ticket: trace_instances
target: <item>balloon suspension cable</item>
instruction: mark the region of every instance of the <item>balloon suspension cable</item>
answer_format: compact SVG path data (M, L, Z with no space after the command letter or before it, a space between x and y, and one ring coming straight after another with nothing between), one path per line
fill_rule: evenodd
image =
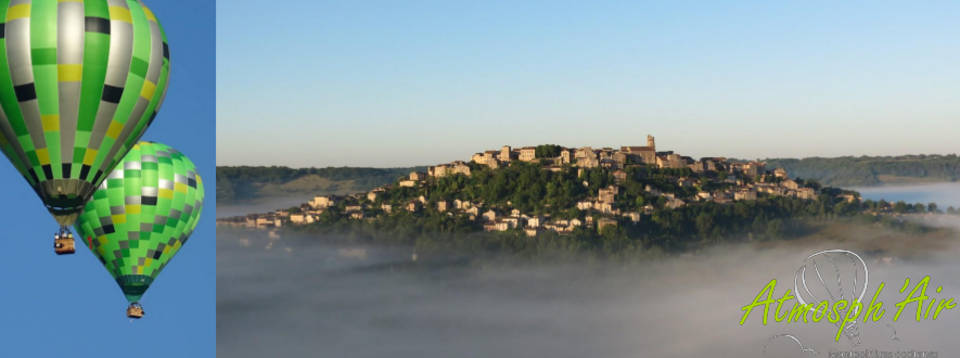
M57 237L64 238L72 236L72 232L70 231L69 227L65 226L60 226L60 227L56 234Z

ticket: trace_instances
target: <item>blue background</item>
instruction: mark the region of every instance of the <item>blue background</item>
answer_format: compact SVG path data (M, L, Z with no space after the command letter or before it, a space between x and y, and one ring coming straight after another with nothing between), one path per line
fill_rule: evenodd
M53 252L52 236L58 227L26 182L6 160L0 160L0 224L4 225L0 233L0 357L47 357L51 356L110 357L126 354L137 357L211 357L215 355L215 189L215 1L169 1L149 0L145 2L157 16L164 27L171 50L171 83L158 117L142 138L168 144L184 153L196 163L205 185L205 205L199 225L190 240L165 269L142 299L146 314L143 319L132 322L125 315L126 301L117 284L87 248L78 240L77 254L57 257Z

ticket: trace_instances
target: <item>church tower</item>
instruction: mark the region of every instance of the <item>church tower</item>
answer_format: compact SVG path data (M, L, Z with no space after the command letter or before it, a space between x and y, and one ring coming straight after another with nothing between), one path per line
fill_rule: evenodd
M653 136L652 135L648 135L647 138L647 146L651 148L652 150L656 151L655 144L655 140Z

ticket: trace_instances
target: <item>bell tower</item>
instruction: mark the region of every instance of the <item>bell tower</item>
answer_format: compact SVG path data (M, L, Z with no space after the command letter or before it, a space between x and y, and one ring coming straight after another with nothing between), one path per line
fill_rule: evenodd
M656 150L655 145L655 140L653 136L652 135L648 135L647 138L647 146L651 148L651 149L655 151Z

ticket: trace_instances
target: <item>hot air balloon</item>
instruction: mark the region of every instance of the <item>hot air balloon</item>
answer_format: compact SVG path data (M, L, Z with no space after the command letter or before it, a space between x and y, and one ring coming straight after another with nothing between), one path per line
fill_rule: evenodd
M35 0L0 0L0 84L0 148L41 199L61 227L54 242L57 254L72 253L73 241L68 229L93 193L105 177L139 139L156 115L165 95L169 71L169 50L162 28L153 13L138 0L85 0L81 1Z
M75 225L76 229L82 240L115 279L129 302L128 316L139 319L143 314L139 301L141 297L162 270L187 240L196 226L201 213L204 194L202 181L194 165L186 156L166 145L152 142L137 143L100 186L85 207Z

